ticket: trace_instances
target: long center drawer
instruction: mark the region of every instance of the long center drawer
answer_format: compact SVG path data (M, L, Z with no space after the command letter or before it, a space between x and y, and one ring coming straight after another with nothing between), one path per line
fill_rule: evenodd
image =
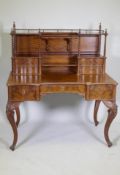
M66 93L64 92L69 93L79 93L83 94L85 91L85 85L81 84L82 85L63 85L65 84L61 85L62 84L58 85L53 85L49 84L51 85L41 85L40 88L40 93L61 93L63 92Z

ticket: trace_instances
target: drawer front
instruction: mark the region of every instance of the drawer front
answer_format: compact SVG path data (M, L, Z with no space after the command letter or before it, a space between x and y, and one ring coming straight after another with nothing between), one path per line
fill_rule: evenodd
M38 69L39 59L36 57L16 57L12 59L12 73L16 75L38 75L39 67Z
M31 86L20 85L22 86L11 86L8 88L8 92L9 100L14 101L22 101L26 100L24 101L31 100L39 100L39 87L34 86L30 85Z
M87 59L83 58L80 58L79 61L79 73L82 74L103 74L105 71L105 59L97 58L98 59L92 58L85 58Z
M115 85L108 84L104 85L104 84L99 85L95 84L97 85L87 85L86 92L86 99L89 100L93 99L106 100L113 100L115 99L116 87Z
M87 74L95 74L96 75L105 73L104 72L104 67L102 66L97 66L94 65L90 66L79 66L79 70L80 74L84 74L82 75Z
M105 63L105 58L80 58L79 61L80 64L83 65L104 65ZM92 56L91 55L91 57L92 57Z
M79 93L83 94L85 91L85 86L83 85L42 85L40 88L40 93Z

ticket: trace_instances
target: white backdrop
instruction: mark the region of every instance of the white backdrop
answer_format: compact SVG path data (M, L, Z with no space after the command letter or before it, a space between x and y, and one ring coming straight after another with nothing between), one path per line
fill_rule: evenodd
M120 83L120 43L119 45L120 37L120 0L61 0L4 0L0 0L0 121L6 121L5 108L7 100L7 92L6 83L9 73L11 69L11 39L9 33L11 29L13 21L15 21L18 28L97 28L101 21L103 28L107 28L109 33L107 43L107 65L106 69L109 74ZM92 122L93 110L93 102L86 102L80 97L76 95L64 94L59 95L52 95L44 97L42 101L38 103L36 102L28 102L20 105L22 121L29 120L36 120L41 117L45 116L48 120L58 122L64 122L70 120L74 120L75 115L80 115L80 117L87 118ZM100 120L106 115L106 110L102 104L99 112ZM119 106L120 100L119 86L118 85L117 98L117 102ZM119 120L117 116L116 121Z

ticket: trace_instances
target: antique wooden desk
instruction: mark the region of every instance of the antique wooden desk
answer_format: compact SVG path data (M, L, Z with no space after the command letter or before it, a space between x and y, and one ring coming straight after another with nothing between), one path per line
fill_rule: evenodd
M116 87L117 83L110 76L106 74L105 70L106 58L106 43L107 31L102 30L100 24L98 30L88 30L76 29L74 30L70 29L66 30L58 29L16 29L14 22L13 27L11 32L12 40L12 70L9 76L7 84L8 88L8 101L6 109L8 119L12 127L14 136L13 142L11 148L9 149L14 150L17 142L18 136L17 128L19 124L20 120L20 115L19 106L21 102L34 100L39 101L43 95L53 93L75 93L79 94L84 97L85 100L95 100L94 115L94 121L96 126L98 124L97 117L97 112L101 101L105 104L108 109L108 117L105 125L104 132L105 139L109 147L112 146L108 133L110 125L112 121L115 117L117 112L116 97ZM14 115L16 111L17 116L17 120L15 120Z

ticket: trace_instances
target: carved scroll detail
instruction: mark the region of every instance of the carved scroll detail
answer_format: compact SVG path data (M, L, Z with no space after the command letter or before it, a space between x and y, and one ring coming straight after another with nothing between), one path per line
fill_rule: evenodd
M14 102L8 102L6 107L6 111L7 117L11 125L13 132L14 136L12 145L10 147L11 150L14 150L17 142L18 136L17 128L19 124L20 120L20 116L19 105L21 103L17 102L12 103ZM15 121L14 115L16 111L17 121Z

